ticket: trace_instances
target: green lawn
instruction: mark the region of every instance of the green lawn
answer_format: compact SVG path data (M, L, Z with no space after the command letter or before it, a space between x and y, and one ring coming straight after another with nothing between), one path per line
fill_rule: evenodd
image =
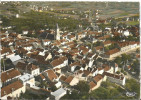
M130 25L134 25L139 24L139 21L128 21L127 24Z

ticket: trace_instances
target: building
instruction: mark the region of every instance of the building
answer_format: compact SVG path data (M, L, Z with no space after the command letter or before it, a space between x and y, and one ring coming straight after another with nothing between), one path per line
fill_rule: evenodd
M117 48L110 50L105 53L105 57L108 58L112 58L118 56L120 54L120 50Z
M15 55L11 50L12 49L8 48L5 47L1 49L1 58L5 58L3 57L6 56L8 58Z
M58 77L53 70L50 69L46 71L42 74L50 81L53 82L58 80Z
M16 81L2 88L1 89L1 100L7 100L7 97L12 97L13 98L20 97L20 96L21 93L25 93L26 89L25 85L23 85L19 80L17 81Z
M56 40L60 40L60 32L58 24L56 26L56 34L55 37L56 35Z
M52 61L51 64L53 68L61 68L66 66L67 64L68 66L68 61L67 57L63 56L64 57L61 57Z
M71 86L78 85L76 84L80 81L79 80L78 78L72 76L68 76L66 80L64 81Z
M14 80L20 77L21 75L21 74L18 70L11 68L13 69L10 69L4 72L2 72L1 76L1 80L3 84L7 84L13 80Z
M61 88L53 92L51 92L52 98L53 99L58 100L66 94L67 94L67 91L65 89Z
M33 64L29 64L20 62L18 62L16 66L16 67L21 73L25 73L25 72L30 74L34 76L36 76L40 74L40 68L37 66Z
M90 88L90 92L96 89L96 85L92 80L89 84Z
M27 86L31 87L35 86L35 79L33 75L27 73L18 78L22 81L23 85L27 85Z
M115 83L122 85L125 85L125 80L126 80L124 76L120 75L118 75L110 73L105 72L102 74L107 76L107 80L108 80Z
M12 62L15 66L18 62L19 60L20 62L21 58L19 55L15 55L9 58Z

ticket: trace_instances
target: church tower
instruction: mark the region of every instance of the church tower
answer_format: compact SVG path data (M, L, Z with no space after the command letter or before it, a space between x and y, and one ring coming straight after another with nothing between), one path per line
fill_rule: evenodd
M58 25L58 22L56 25L56 40L60 40L60 33Z

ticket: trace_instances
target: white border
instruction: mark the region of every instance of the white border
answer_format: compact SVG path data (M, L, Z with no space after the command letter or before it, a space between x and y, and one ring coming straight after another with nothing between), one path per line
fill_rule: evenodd
M74 1L79 2L139 2L139 14L141 14L140 12L141 12L140 8L141 10L141 7L140 0L29 0L31 1L27 0L0 0L0 2L13 1L30 1L28 2L33 1L35 2L38 1L40 2L41 1L57 2L76 2ZM141 89L141 58L140 60L140 91ZM0 60L0 80L1 78L1 58ZM140 42L140 56L141 54L141 40ZM139 96L140 100L141 100L141 90L140 92L140 98ZM1 40L0 41L0 51L1 49ZM1 97L1 88L0 90L0 99ZM141 28L139 25L140 29L139 32L141 33ZM1 51L0 53L0 59L1 57ZM0 34L0 39L1 39L1 35ZM141 39L141 35L140 36L140 41ZM140 15L140 19L141 21L141 17ZM141 22L140 20L140 24L141 26ZM0 31L1 33L1 29Z
M73 1L86 2L95 2L93 1L100 2L139 2L141 0L0 0L1 1L51 1L49 2L56 1L60 1L58 2L64 1L69 2Z

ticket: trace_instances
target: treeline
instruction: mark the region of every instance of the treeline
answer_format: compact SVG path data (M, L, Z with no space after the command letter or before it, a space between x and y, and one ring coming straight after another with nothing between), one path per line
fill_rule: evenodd
M55 16L53 14L49 14L46 12L38 12L30 11L32 12L28 12L26 13L20 14L20 18L13 17L7 18L9 17L3 17L5 16L2 17L3 25L4 26L15 26L15 28L13 30L19 33L20 32L22 32L22 30L33 30L37 31L37 30L49 28L50 29L54 29L56 27L56 23L58 23L60 28L63 28L61 29L66 30L73 31L77 29L79 24L84 24L85 26L87 25L86 22L82 22L82 21L71 18L66 18L66 19Z

